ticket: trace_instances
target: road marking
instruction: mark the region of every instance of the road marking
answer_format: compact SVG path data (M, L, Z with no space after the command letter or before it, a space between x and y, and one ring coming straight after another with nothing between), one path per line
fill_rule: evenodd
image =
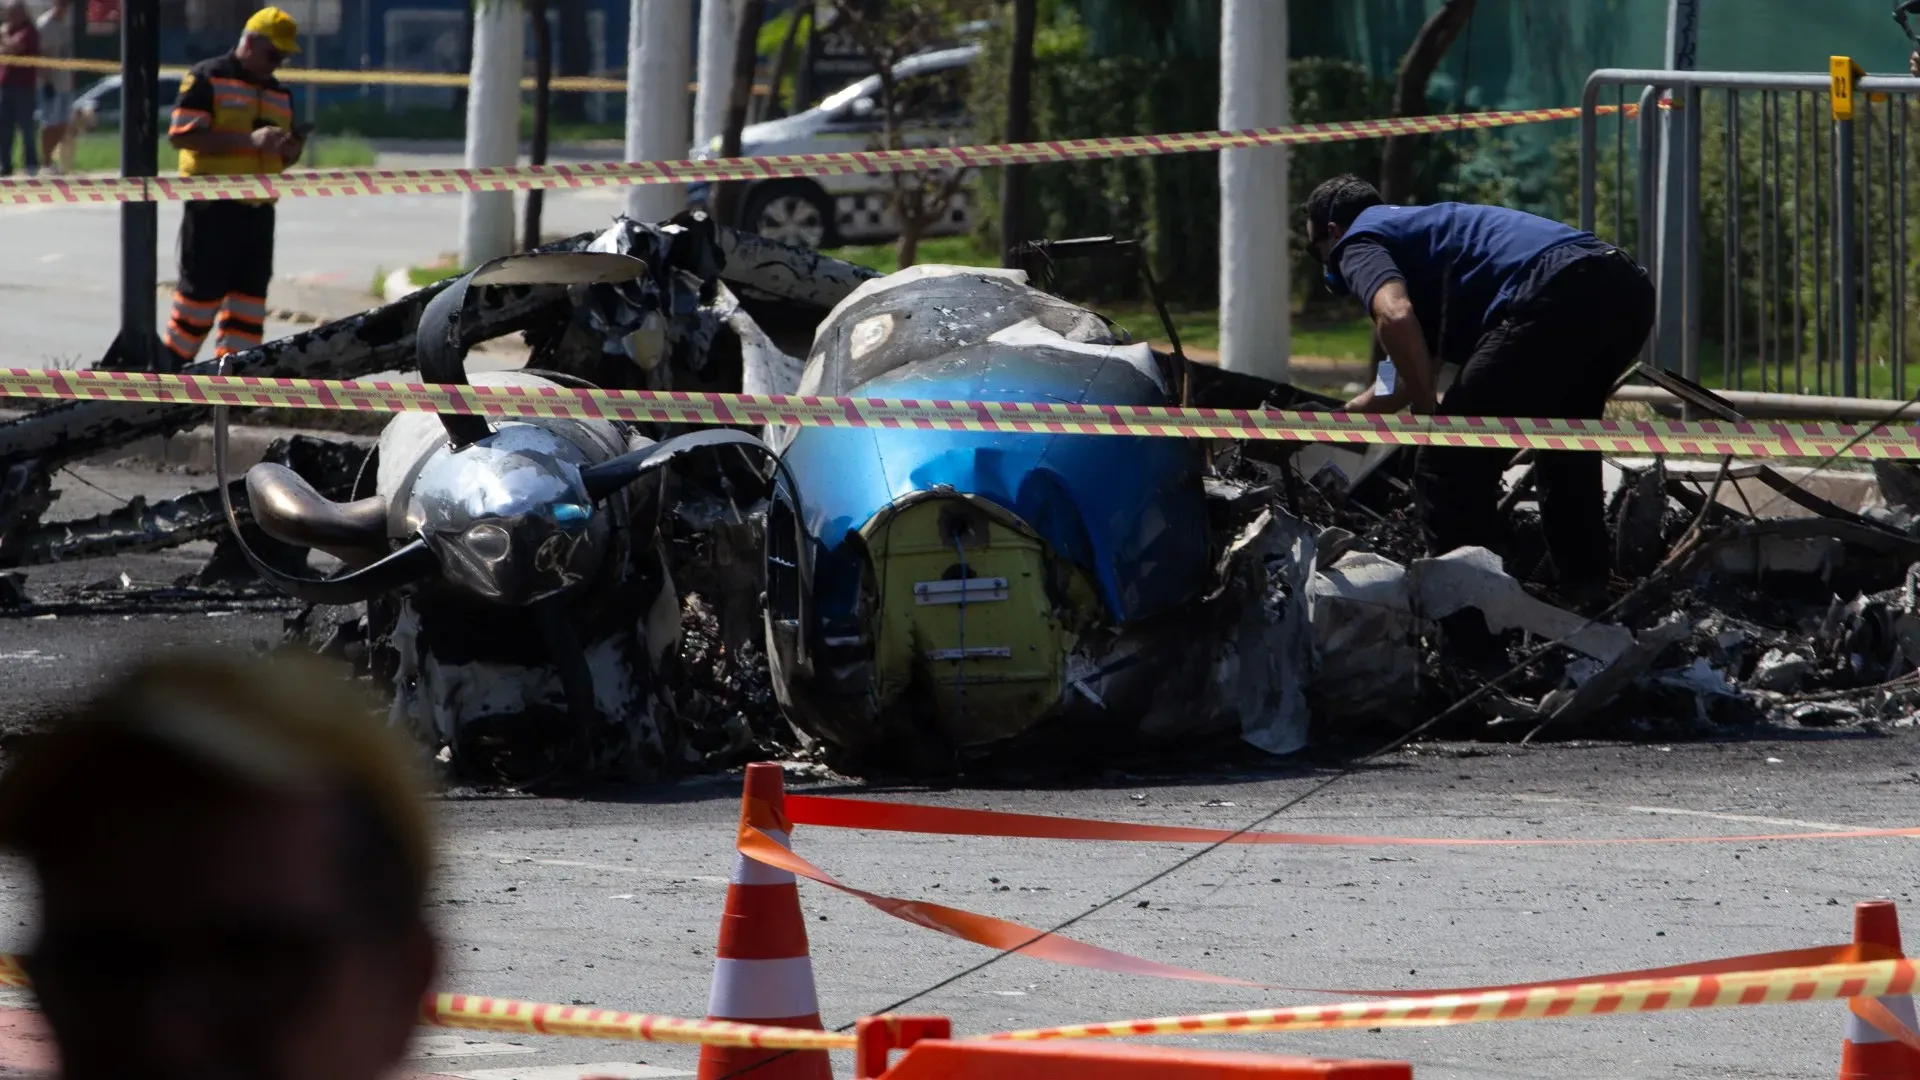
M612 1080L644 1080L644 1078L694 1076L692 1072L670 1069L638 1063L600 1063L522 1068L502 1068L449 1073L445 1075L465 1080L589 1080L593 1078L608 1078Z
M456 1057L532 1054L537 1052L536 1048L507 1043L472 1042L459 1035L432 1035L417 1037L407 1055L409 1060L419 1060Z
M652 867L631 865L618 865L572 860L536 857L507 852L471 851L466 854L494 860L504 865L525 864L637 874L670 878L677 881L694 881L724 885L730 882L726 877L675 872Z
M1654 815L1692 817L1823 831L1855 831L1866 826L1750 815L1667 807L1613 804L1596 801L1546 796L1514 795L1517 801L1536 803L1583 806Z

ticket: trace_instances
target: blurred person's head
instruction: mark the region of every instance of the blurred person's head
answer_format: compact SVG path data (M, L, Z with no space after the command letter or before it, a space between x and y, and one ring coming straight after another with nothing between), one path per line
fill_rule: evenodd
M16 29L31 22L31 18L24 0L7 0L4 7L0 7L0 19L6 26Z
M1380 193L1370 182L1352 174L1343 174L1323 182L1312 191L1305 203L1308 250L1322 263L1326 262L1332 250L1363 211L1383 203Z
M287 58L300 52L297 41L298 31L296 21L286 12L274 7L267 7L255 12L248 20L234 54L244 68L257 77L270 77Z
M421 913L431 859L425 814L403 746L349 685L305 662L195 654L154 660L137 667L26 746L0 783L0 842L27 855L39 876L41 927L26 966L59 1048L65 1080L117 1077L372 1080L388 1074L404 1052L434 970L434 941Z

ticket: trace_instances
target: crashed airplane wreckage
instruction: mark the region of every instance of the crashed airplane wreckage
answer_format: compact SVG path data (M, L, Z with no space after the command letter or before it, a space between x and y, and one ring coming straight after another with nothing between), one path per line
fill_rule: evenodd
M1769 719L1808 726L1903 721L1920 685L1920 481L1898 466L1847 509L1760 465L1690 473L1669 462L1623 463L1611 513L1621 569L1641 585L1605 624L1556 608L1522 585L1542 559L1530 536L1523 471L1507 499L1518 523L1509 566L1479 548L1421 559L1401 455L1289 443L833 428L742 430L403 414L387 422L373 450L305 436L277 445L241 482L96 519L42 524L52 467L200 421L199 409L80 402L0 423L0 561L11 567L221 537L213 562L314 602L290 626L358 663L391 693L394 717L464 776L521 783L578 773L644 776L804 746L838 770L937 773L997 763L1092 762L1085 748L1156 753L1239 740L1276 754L1321 737L1406 729L1499 675L1436 660L1442 620L1478 610L1519 661L1547 639L1567 647L1529 661L1440 734L1525 738L1639 730L1669 738ZM1179 348L1153 350L1095 312L1048 292L1056 259L1139 260L1133 245L1107 240L1030 246L1025 272L931 265L888 276L718 228L696 213L658 226L627 221L498 263L385 307L229 358L236 373L346 378L417 367L428 381L1159 405L1326 408L1337 400L1188 362ZM468 348L517 331L530 347L525 369L467 373ZM1754 511L1756 484L1798 518ZM307 564L312 551L340 564L323 576Z

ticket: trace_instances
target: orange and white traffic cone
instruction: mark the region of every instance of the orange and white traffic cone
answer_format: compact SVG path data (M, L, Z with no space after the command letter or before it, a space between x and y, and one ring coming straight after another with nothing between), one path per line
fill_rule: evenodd
M736 852L727 893L708 1008L708 1019L822 1030L806 932L794 874L761 864ZM699 1059L698 1080L720 1080L751 1069L752 1080L832 1080L827 1051L774 1051L704 1046ZM790 826L784 815L784 777L779 764L761 763L747 766L740 820L743 828L749 824L788 847Z
M1920 1054L1865 1021L1848 1009L1839 1076L1840 1080L1920 1080ZM1862 946L1876 946L1891 950L1895 957L1903 956L1896 907L1890 899L1857 903L1855 915L1855 944ZM1919 1030L1912 998L1907 996L1887 996L1876 1000L1911 1030Z

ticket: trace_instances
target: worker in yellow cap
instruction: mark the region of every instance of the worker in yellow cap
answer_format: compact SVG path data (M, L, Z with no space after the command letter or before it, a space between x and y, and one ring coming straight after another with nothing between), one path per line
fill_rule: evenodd
M23 965L57 1043L63 1080L253 1077L283 1080L390 1080L405 1053L435 967L436 943L422 911L434 864L429 827L408 745L338 672L305 658L194 653L148 658L24 743L0 782L0 844L28 858L37 879L37 934Z
M298 54L296 22L286 12L270 6L253 13L233 51L195 65L183 80L169 129L170 142L178 149L181 176L278 174L301 157L305 135L294 123L291 95L273 74L289 55ZM164 342L180 365L192 360L217 321L216 357L261 345L273 256L274 210L271 198L187 202L180 231L178 284Z

